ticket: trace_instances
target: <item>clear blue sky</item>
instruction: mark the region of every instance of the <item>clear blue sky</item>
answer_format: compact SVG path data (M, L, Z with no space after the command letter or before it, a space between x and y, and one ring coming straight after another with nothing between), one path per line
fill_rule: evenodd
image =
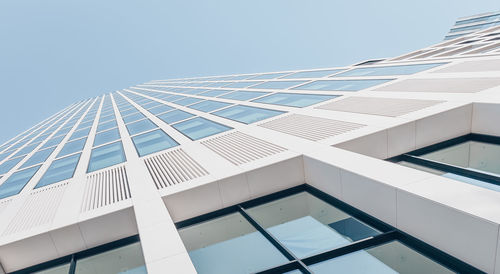
M223 0L206 1L202 0L134 1L123 0L85 1L57 0L1 0L0 5L0 94L0 144L8 139L73 102L156 79L329 67L348 64L371 58L396 56L440 41L458 17L484 12L500 10L500 0L426 0L412 1L390 0L365 1L353 0L333 1L255 0L251 1Z

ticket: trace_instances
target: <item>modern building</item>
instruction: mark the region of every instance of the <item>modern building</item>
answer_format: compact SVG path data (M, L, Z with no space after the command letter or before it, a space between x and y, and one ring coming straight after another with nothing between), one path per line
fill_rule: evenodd
M456 22L454 26L450 29L449 33L445 36L445 40L456 38L468 34L470 34L479 30L489 28L495 26L500 26L500 11L496 12L484 13L471 16L463 17L459 18Z
M73 104L0 146L0 262L4 271L10 273L393 273L500 273L500 29L497 25L394 58L368 61L350 66L322 69L154 81Z

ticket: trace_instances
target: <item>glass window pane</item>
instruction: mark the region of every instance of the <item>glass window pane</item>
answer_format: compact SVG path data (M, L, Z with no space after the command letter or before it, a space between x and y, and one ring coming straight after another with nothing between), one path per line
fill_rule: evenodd
M97 146L106 143L116 140L120 138L119 130L116 128L96 134L94 141L94 146Z
M40 163L44 162L50 155L55 149L57 147L53 147L43 150L39 151L33 154L20 168L24 168L30 166Z
M131 123L126 125L128 131L130 135L132 135L143 132L148 130L153 129L157 127L156 124L155 124L148 119L144 119L137 122Z
M78 260L76 265L75 272L77 274L94 274L98 273L123 274L147 274L143 255L140 243L134 243L129 245L118 248L92 256Z
M292 89L297 90L314 90L335 91L358 91L367 88L382 84L394 79L377 79L373 80L321 80L315 81Z
M198 95L209 97L216 97L220 95L228 93L234 91L232 90L212 90L200 94Z
M39 168L41 166L37 166L13 173L4 183L0 185L0 199L2 199L19 193L29 181Z
M237 100L244 101L248 100L261 96L262 96L270 93L266 92L248 91L236 91L231 93L223 95L224 96L218 96L221 98Z
M72 140L80 138L88 135L91 129L90 127L88 128L76 131L72 134L69 140Z
M184 106L190 105L199 102L203 100L203 99L189 97L175 102L175 104L181 105Z
M133 142L137 150L140 157L153 153L173 147L179 144L175 141L168 135L164 132L159 129L147 133L132 137Z
M3 174L8 172L9 171L23 159L23 157L17 157L19 158L11 159L6 161L0 165L0 174Z
M190 257L198 273L207 273L211 274L228 273L254 273L275 266L285 263L288 261L284 256L239 213L234 213L225 216L184 228L180 229L179 233L188 251Z
M127 116L123 117L123 119L124 123L128 123L139 120L145 118L145 116L141 113L137 113Z
M60 143L65 136L57 136L59 137L54 137L48 140L40 149L46 148L57 145Z
M229 127L200 117L197 117L192 119L172 125L173 127L188 137L193 140L197 140L206 137L226 131L231 129L233 129Z
M84 122L80 123L77 128L76 130L82 129L88 127L92 126L94 121L92 120L93 121Z
M252 88L259 89L285 89L301 84L305 83L307 81L270 81L259 85L253 86L252 87Z
M62 149L57 156L58 157L60 157L66 155L83 150L84 147L86 142L87 138L81 138L83 139L78 139L78 140L66 143Z
M80 153L64 158L59 159L53 162L42 177L38 183L35 188L41 187L67 179L72 178L77 165L81 154Z
M430 69L442 65L446 63L435 63L433 64L425 64L405 65L393 66L377 67L373 67L357 68L335 75L335 77L345 77L368 76L379 76L402 75L407 75Z
M91 172L117 164L124 162L126 160L121 141L119 141L114 143L102 146L102 147L95 148L92 150L87 173L88 172Z
M287 76L280 78L283 79L293 79L312 78L319 78L328 76L336 73L342 71L342 69L335 69L331 70L327 70L309 71L297 72Z
M188 97L180 95L179 95L176 95L169 97L167 101L166 99L166 101L172 102L186 98Z
M237 82L231 83L227 85L224 85L224 88L244 88L255 85L256 84L263 83L259 81L247 81L245 82Z
M99 132L116 127L117 127L117 123L116 120L112 120L107 122L99 124L97 128L97 132Z
M155 107L148 110L150 112L156 115L157 114L163 113L174 109L175 108L165 105L162 105Z
M207 100L190 106L188 107L194 109L204 112L209 112L225 107L232 105L229 103L220 102L216 101Z
M312 271L317 274L328 273L332 273L332 269L339 273L350 273L354 274L363 273L448 273L455 273L423 255L397 241L393 241L388 243L338 257L309 266Z
M264 80L278 78L285 75L289 74L291 72L286 72L284 73L273 73L257 75L257 76L250 78L252 80Z
M474 141L469 141L445 148L419 156L425 159L444 163L457 166L476 171L492 173L500 176L500 145L486 143Z
M281 111L266 109L247 106L238 105L221 110L212 113L215 115L247 124L259 121L285 113L285 112Z
M248 209L248 213L261 225L279 241L298 257L303 258L332 249L347 245L352 242L356 241L380 234L380 232L356 219L342 211L306 192L302 192L291 196L268 203Z
M122 117L133 114L138 113L139 113L139 109L138 111L135 107L130 107L132 108L122 109L120 111L120 115L121 113ZM108 119L105 118L100 120L104 121L109 120L109 117Z
M26 154L32 152L34 148L35 148L40 144L38 143L34 144L30 144L25 147L21 149L16 153L11 157L14 157Z
M169 124L182 120L192 117L194 115L184 111L180 110L175 110L156 116L159 118L165 122L165 123Z
M338 97L339 96L329 95L305 94L281 93L276 93L271 95L260 98L252 101L255 102L280 105L295 107L305 107L322 102L328 100Z

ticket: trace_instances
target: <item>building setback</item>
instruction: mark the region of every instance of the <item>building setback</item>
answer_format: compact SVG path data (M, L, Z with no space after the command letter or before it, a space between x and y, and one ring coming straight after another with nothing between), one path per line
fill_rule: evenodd
M500 26L489 26L445 41L404 55L382 60L371 60L350 66L308 70L153 81L79 102L71 105L0 146L0 264L6 273L393 273L500 273ZM477 22L470 18L457 20L457 25Z

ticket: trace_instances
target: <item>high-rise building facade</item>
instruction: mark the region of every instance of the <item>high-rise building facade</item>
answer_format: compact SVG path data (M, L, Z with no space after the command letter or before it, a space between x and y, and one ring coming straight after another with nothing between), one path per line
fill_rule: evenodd
M408 273L500 273L500 27L491 27L391 59L367 61L349 66L322 69L153 81L73 104L0 146L0 261L3 271L10 273Z
M454 26L450 29L449 33L445 36L445 40L453 39L458 37L476 32L482 29L486 29L495 26L500 26L500 11L496 12L484 13L471 16L463 17L460 18L456 21Z

